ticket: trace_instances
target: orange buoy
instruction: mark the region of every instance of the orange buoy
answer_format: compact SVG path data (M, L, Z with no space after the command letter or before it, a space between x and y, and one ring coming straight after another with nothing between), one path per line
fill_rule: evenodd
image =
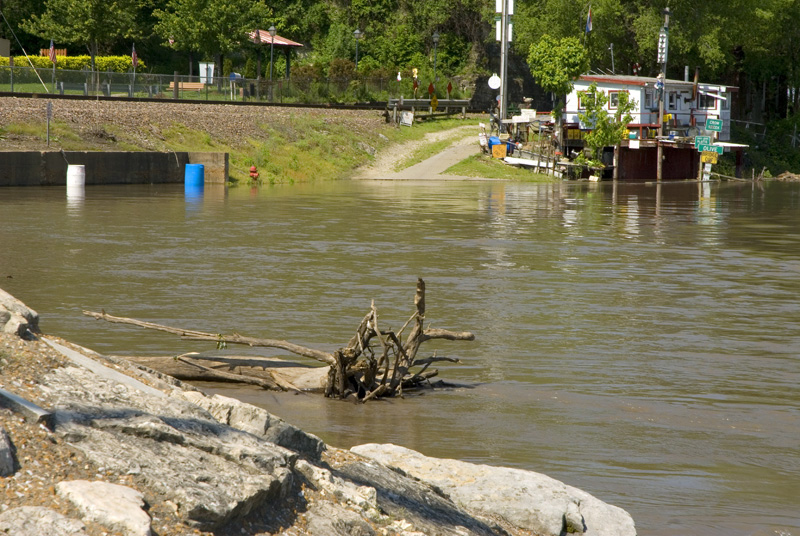
M254 164L253 166L250 167L250 172L249 172L251 179L258 179L259 175L257 168Z

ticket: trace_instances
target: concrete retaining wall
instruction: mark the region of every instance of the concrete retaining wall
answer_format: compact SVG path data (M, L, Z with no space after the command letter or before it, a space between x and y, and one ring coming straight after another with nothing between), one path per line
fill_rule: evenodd
M66 185L67 165L85 165L85 184L127 184L180 183L184 182L184 167L188 163L205 165L205 183L226 183L228 176L228 153L176 152L163 153L149 152L94 152L28 151L26 152L0 152L0 186L33 186Z

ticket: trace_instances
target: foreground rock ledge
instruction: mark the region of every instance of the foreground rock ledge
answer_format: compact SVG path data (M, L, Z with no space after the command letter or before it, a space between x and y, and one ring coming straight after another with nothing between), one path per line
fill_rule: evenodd
M459 506L478 515L493 518L499 517L517 527L530 529L540 534L553 535L576 533L589 536L635 535L634 522L630 515L620 508L606 504L588 493L541 474L518 469L474 464L455 460L431 458L406 448L389 444L367 444L351 448L353 452L373 459L440 490Z
M72 475L57 484L58 494L69 499L52 508L39 508L34 495L13 507L0 506L0 530L13 534L149 534L151 522L157 534L235 534L335 535L545 535L634 536L635 526L629 514L582 491L542 475L526 471L432 458L395 445L363 445L346 452L324 445L321 440L256 407L221 396L209 396L167 376L63 342L53 344L64 357L60 365L40 375L35 386L17 381L3 370L0 389L25 391L17 393L53 414L52 445L66 445L93 465L91 483ZM25 429L42 433L40 424L30 423L7 435L4 470L13 474L0 479L0 484L23 477L46 463L47 452L28 452L18 456L15 444L25 444ZM54 352L41 339L0 345L0 361L12 361L17 348L25 347L25 352ZM165 519L163 506L168 504L176 523L168 533L155 524L154 512ZM112 508L98 497L112 493L128 498ZM18 335L5 333L0 343Z

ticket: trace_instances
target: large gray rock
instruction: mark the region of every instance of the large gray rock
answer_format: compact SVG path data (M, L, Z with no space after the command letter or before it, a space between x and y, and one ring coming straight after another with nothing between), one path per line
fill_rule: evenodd
M321 502L313 504L306 514L307 532L310 536L373 536L377 533L359 514L336 504Z
M247 515L252 510L286 496L293 485L291 467L297 457L295 453L248 433L220 424L208 412L189 402L173 397L161 398L109 378L99 376L83 368L65 367L53 371L43 378L42 390L48 406L55 409L55 431L99 466L118 473L136 475L137 486L159 499L171 501L178 506L178 515L188 524L210 530Z
M24 506L10 509L0 514L0 533L18 536L86 536L85 526L81 521L67 517L49 508L32 506Z
M238 400L220 395L208 396L198 391L181 391L180 396L207 411L219 422L244 431L248 432L314 460L318 460L325 447L324 443L321 439L294 426L271 414L266 410Z
M300 459L295 466L296 471L302 475L314 488L328 493L339 501L356 507L366 514L369 518L374 519L381 518L378 508L376 488L369 486L360 486L334 475L330 470L317 466Z
M39 315L33 310L4 290L0 289L0 330L6 333L15 334L21 337L26 336L29 331L34 333L38 332Z
M369 444L352 447L353 452L368 457L441 490L458 505L466 510L487 518L498 517L517 527L548 536L559 536L566 533L583 534L587 536L635 536L636 532L634 522L630 515L620 508L606 504L588 493L541 474L517 469L474 464L455 460L432 458L406 448L388 444Z
M15 448L10 438L4 428L0 427L0 477L6 477L15 473L18 466L15 454Z
M378 507L383 514L394 520L392 533L407 534L423 534L429 536L495 536L507 533L493 522L481 520L457 505L434 488L429 485L404 475L372 460L366 461L352 461L338 466L335 476L358 486L375 488Z
M144 505L143 496L140 492L128 487L100 481L75 480L57 483L57 494L64 496L82 512L85 518L117 531L126 536L151 536L150 518L146 512L142 509Z

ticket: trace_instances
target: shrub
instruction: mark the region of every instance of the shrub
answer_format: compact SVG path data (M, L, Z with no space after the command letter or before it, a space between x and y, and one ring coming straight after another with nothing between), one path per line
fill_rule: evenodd
M95 61L96 71L108 71L120 73L125 73L132 70L132 60L130 56L96 56ZM87 55L81 56L58 56L56 59L56 68L66 70L76 70L89 69L91 66L91 57ZM29 67L32 63L35 68L52 68L53 64L47 56L19 56L14 58L14 63L15 67ZM9 66L9 58L4 57L0 57L0 66ZM139 58L139 65L136 70L142 70L146 69L146 63Z

